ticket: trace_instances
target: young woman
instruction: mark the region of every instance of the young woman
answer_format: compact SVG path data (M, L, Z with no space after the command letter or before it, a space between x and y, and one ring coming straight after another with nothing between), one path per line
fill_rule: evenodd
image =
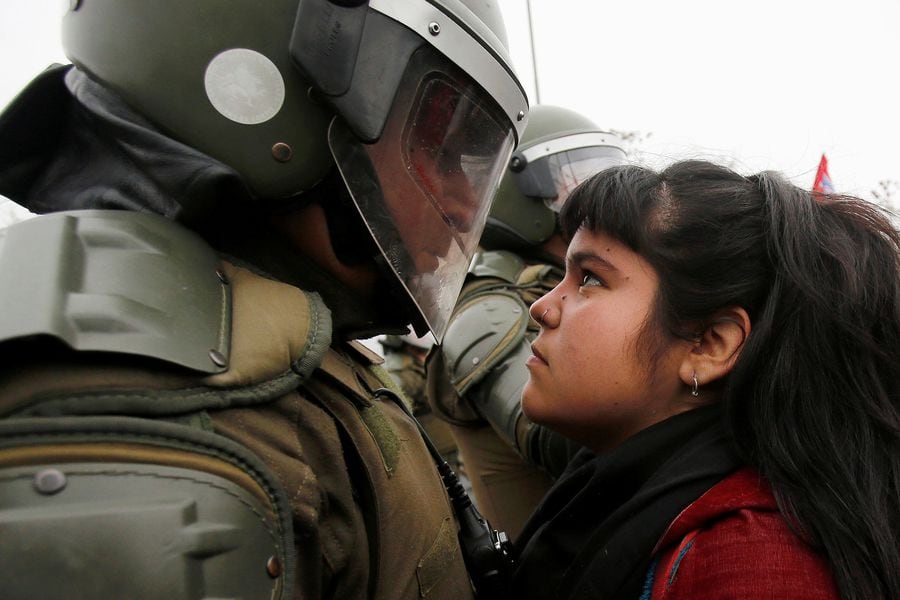
M702 161L676 163L660 173L633 166L609 168L578 188L564 208L560 222L571 239L564 281L530 308L542 327L527 364L531 376L523 394L523 410L534 421L556 429L586 446L535 512L519 539L520 562L513 579L513 598L705 598L839 598L853 600L900 597L900 234L880 209L855 198L807 193L772 172L746 177Z

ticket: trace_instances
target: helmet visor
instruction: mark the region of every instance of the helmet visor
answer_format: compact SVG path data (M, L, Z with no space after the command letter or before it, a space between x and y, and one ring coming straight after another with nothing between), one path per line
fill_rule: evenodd
M554 212L559 213L572 191L582 182L591 176L609 167L621 164L624 156L618 149L593 147L568 151L546 158L548 168L553 179L553 187L556 194L552 197L545 197L544 202Z
M609 167L622 164L626 156L621 149L611 146L588 146L547 155L528 163L523 171L517 174L516 182L523 195L530 197L543 198L548 208L558 213L575 187L592 175Z
M386 261L408 298L414 303L422 322L414 324L419 334L429 328L440 341L481 235L495 189L513 149L513 126L490 97L467 76L432 49L425 47L413 54L381 136L375 144L360 144L337 120L332 124L329 136L332 152L356 205Z

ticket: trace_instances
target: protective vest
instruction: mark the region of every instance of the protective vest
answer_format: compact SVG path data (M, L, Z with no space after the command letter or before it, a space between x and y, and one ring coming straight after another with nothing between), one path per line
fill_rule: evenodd
M546 264L527 264L516 254L506 251L486 251L476 254L441 347L432 351L428 360L428 395L436 411L447 420L458 425L472 425L486 421L522 456L554 473L562 471L569 457L568 443L544 429L533 425L521 412L521 392L529 376L524 364L530 354L530 344L539 332L539 325L528 315L531 304L554 287L565 273L557 266Z
M0 450L0 596L7 598L70 598L75 589L84 597L263 598L371 597L375 598L464 597L471 596L446 496L412 423L390 397L390 382L364 350L352 344L332 343L329 311L319 297L222 261L204 242L183 228L156 216L119 211L75 211L31 219L0 232ZM404 494L420 494L430 505L411 515L395 510Z

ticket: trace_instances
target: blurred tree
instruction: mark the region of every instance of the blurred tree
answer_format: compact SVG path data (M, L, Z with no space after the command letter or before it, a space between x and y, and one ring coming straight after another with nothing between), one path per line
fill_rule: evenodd
M877 203L895 212L900 210L900 181L888 179L880 180L877 187L871 193Z
M648 140L652 136L652 132L632 131L626 131L611 129L611 133L615 134L621 138L626 152L629 156L634 152L640 152L642 144Z

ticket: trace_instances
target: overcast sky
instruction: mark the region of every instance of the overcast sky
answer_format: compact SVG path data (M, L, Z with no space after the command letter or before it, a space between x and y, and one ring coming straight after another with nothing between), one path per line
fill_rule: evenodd
M767 169L782 170L799 185L810 188L821 153L828 154L832 178L838 190L868 197L881 179L900 179L900 117L897 113L900 102L900 0L756 0L748 3L717 0L634 0L610 2L599 0L531 0L541 102L566 106L586 114L603 127L652 134L643 144L640 159L661 164L677 158L700 157L717 159L745 172ZM31 77L53 61L65 61L58 43L58 23L68 0L0 1L0 105L5 105ZM535 99L525 0L498 0L506 18L513 61L530 96Z
M782 171L803 187L811 187L821 153L827 153L832 178L839 191L867 196L882 178L900 180L900 114L900 0L755 0L749 3L714 0L634 0L611 2L599 0L531 0L541 102L569 106L592 117L600 126L651 133L644 158L663 162L686 157L714 158L729 163L743 172L771 169ZM522 78L533 91L525 0L500 0L507 19L513 58Z

